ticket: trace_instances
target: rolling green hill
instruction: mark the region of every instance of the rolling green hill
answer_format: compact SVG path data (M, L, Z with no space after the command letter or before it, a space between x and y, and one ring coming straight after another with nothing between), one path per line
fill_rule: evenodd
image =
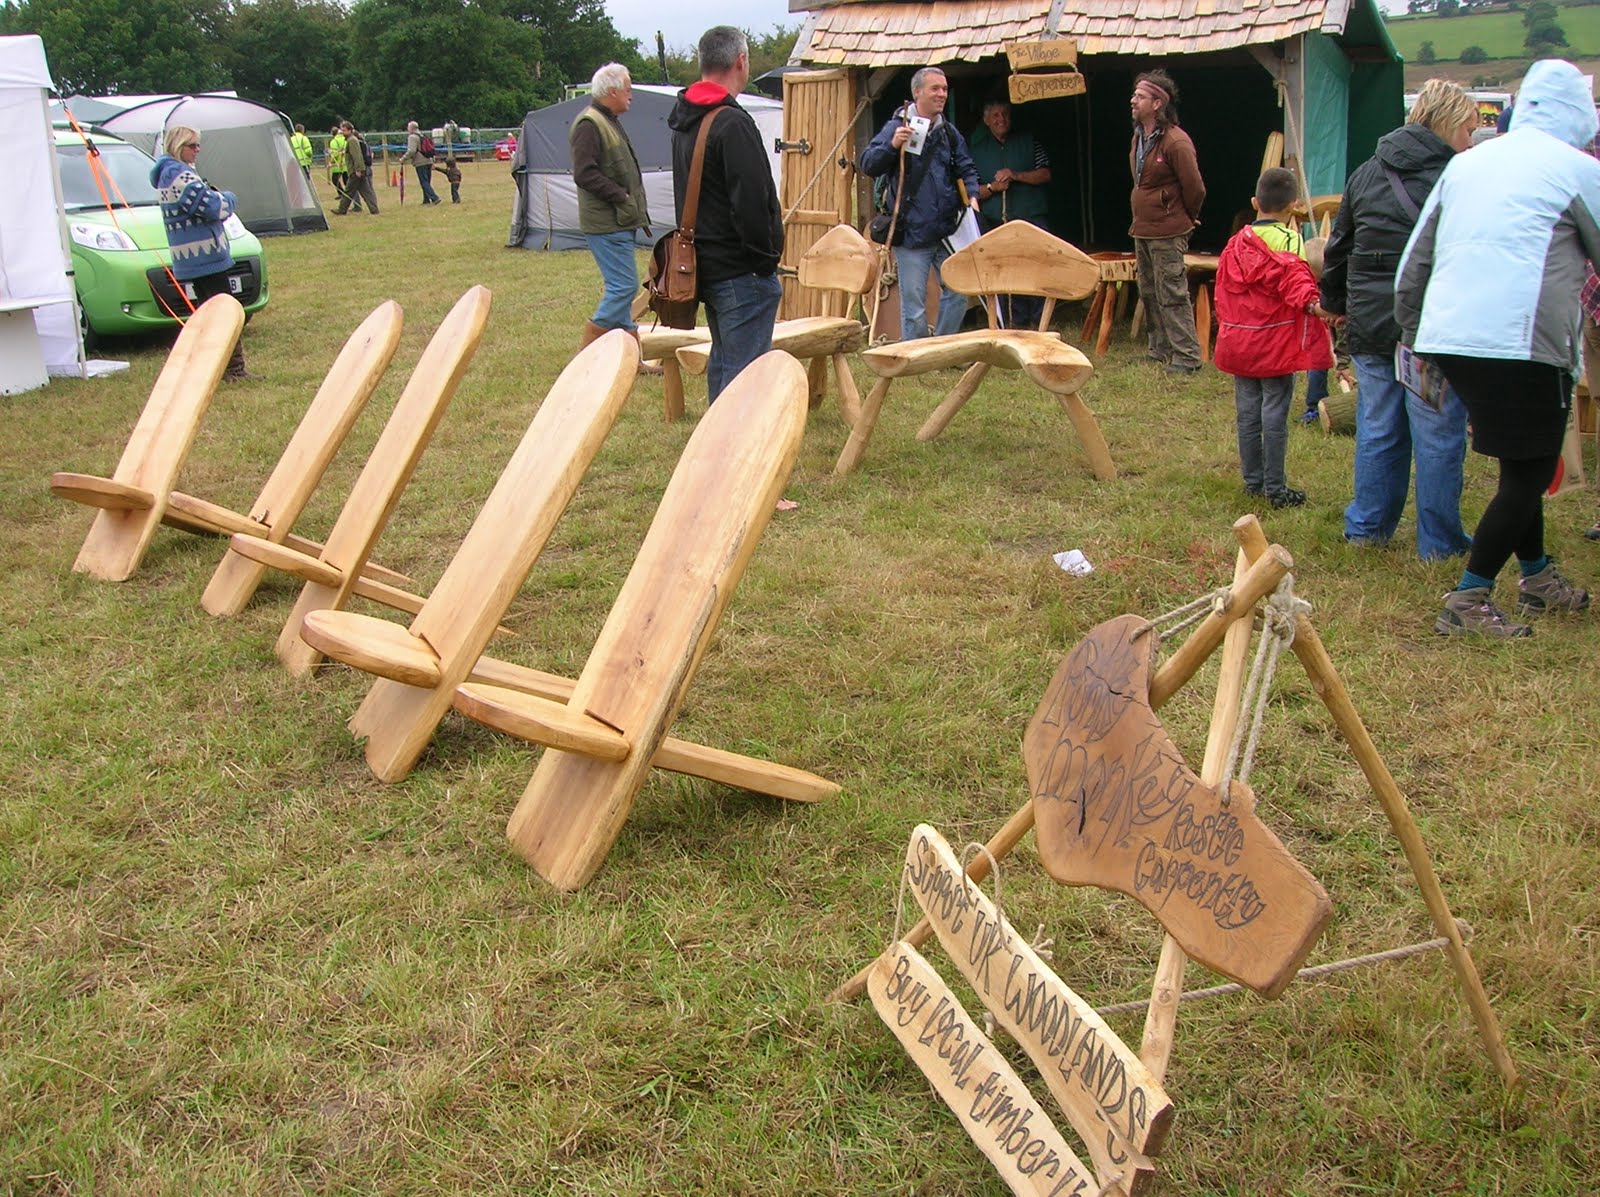
M1432 41L1438 59L1443 62L1458 59L1462 50L1471 45L1481 46L1490 58L1513 58L1526 56L1523 45L1524 30L1520 12L1495 12L1452 17L1425 17L1391 16L1387 22L1388 31L1396 46L1407 62L1414 62L1423 41ZM1568 57L1588 57L1600 55L1600 4L1560 8L1559 21L1569 43Z

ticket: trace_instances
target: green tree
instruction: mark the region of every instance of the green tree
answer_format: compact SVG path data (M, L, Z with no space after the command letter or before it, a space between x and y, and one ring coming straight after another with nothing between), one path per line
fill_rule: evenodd
M642 82L655 78L660 69L651 70L637 43L620 34L606 14L603 0L483 0L485 9L537 31L545 56L536 68L539 95L543 103L561 99L564 85L587 83L597 68L611 61L621 62Z
M408 118L431 124L450 119L467 126L515 126L548 90L542 87L537 68L543 57L539 31L468 0L359 0L350 12L348 38L351 65L359 79L355 121L365 128L399 128Z
M230 16L228 0L24 0L14 5L0 3L0 34L35 33L43 39L54 82L60 94L173 93L212 90L231 86L224 45Z
M351 112L356 98L356 77L349 67L348 17L343 7L331 0L259 0L238 6L227 45L231 53L233 86L243 95L274 107L314 131L325 131L337 119Z
M1453 17L1459 15L1461 7L1459 0L1438 0L1437 12L1440 17Z
M1433 64L1438 60L1434 44L1431 40L1424 40L1419 47L1415 58L1419 64Z
M1481 46L1473 45L1463 49L1459 61L1464 64L1480 64L1488 60L1488 55Z

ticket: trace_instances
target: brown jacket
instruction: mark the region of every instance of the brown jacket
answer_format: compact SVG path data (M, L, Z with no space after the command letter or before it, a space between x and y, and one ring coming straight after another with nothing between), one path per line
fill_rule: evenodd
M1158 126L1156 139L1146 156L1142 173L1135 178L1131 198L1132 221L1129 232L1134 237L1161 238L1181 236L1190 232L1198 223L1206 192L1192 140L1176 125ZM1129 155L1130 175L1134 170L1138 132L1136 128Z

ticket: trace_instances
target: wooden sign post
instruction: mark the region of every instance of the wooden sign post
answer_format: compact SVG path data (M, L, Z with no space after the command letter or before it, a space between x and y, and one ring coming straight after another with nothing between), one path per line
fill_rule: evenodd
M1092 1159L1087 1167L1065 1142L1019 1076L998 1053L927 961L906 941L896 941L869 969L866 986L874 1007L1015 1193L1136 1196L1148 1191L1154 1175L1151 1159L1165 1144L1174 1108L1154 1077L1084 1000L1067 987L964 872L944 838L931 826L919 825L911 836L903 876L950 957L998 1023L1021 1045Z
M1005 50L1013 73L1008 80L1010 101L1014 104L1086 94L1086 79L1076 69L1078 50L1076 41L1064 38L1011 43ZM1067 72L1045 73L1024 73L1043 67L1073 67Z

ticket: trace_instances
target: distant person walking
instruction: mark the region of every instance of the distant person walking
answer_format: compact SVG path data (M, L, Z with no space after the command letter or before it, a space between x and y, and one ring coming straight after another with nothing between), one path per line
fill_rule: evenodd
M342 204L349 204L349 175L346 146L347 142L340 123L332 126L327 149L327 160L330 180ZM360 205L358 199L354 204L354 210L359 211Z
M407 123L407 148L399 160L402 167L409 164L414 167L422 194L423 205L436 205L442 202L433 189L431 179L436 149L430 136L422 133L417 122L413 120Z
M341 130L345 138L345 150L348 168L347 192L341 199L335 214L342 215L353 206L358 211L364 201L369 213L375 216L379 213L378 201L371 179L371 150L362 135L358 132L350 121L346 120L341 123Z
M291 148L299 164L305 179L309 184L311 180L311 167L314 155L312 143L307 135L303 124L295 124L294 131L289 140Z
M1149 358L1164 364L1169 373L1194 374L1201 368L1199 345L1190 303L1185 262L1191 234L1198 223L1206 192L1193 143L1178 123L1176 84L1166 72L1157 70L1138 75L1129 105L1134 126L1129 162L1133 181L1130 234L1135 242L1137 282L1149 324Z
M612 329L625 329L637 338L637 327L631 315L631 304L640 287L635 249L637 230L649 231L650 221L641 168L620 117L631 108L633 87L627 67L611 62L596 70L591 82L591 101L573 121L568 132L574 180L577 187L580 229L599 269L603 285L603 295L581 334L580 348ZM646 373L661 373L661 366L643 367Z
M151 170L151 181L158 191L167 239L172 255L171 273L180 285L189 284L196 306L215 295L230 294L229 274L234 265L226 223L236 210L236 195L210 187L194 166L201 150L201 134L191 127L176 125L167 128L163 140L164 151ZM248 378L241 341L236 342L223 376L228 382Z

